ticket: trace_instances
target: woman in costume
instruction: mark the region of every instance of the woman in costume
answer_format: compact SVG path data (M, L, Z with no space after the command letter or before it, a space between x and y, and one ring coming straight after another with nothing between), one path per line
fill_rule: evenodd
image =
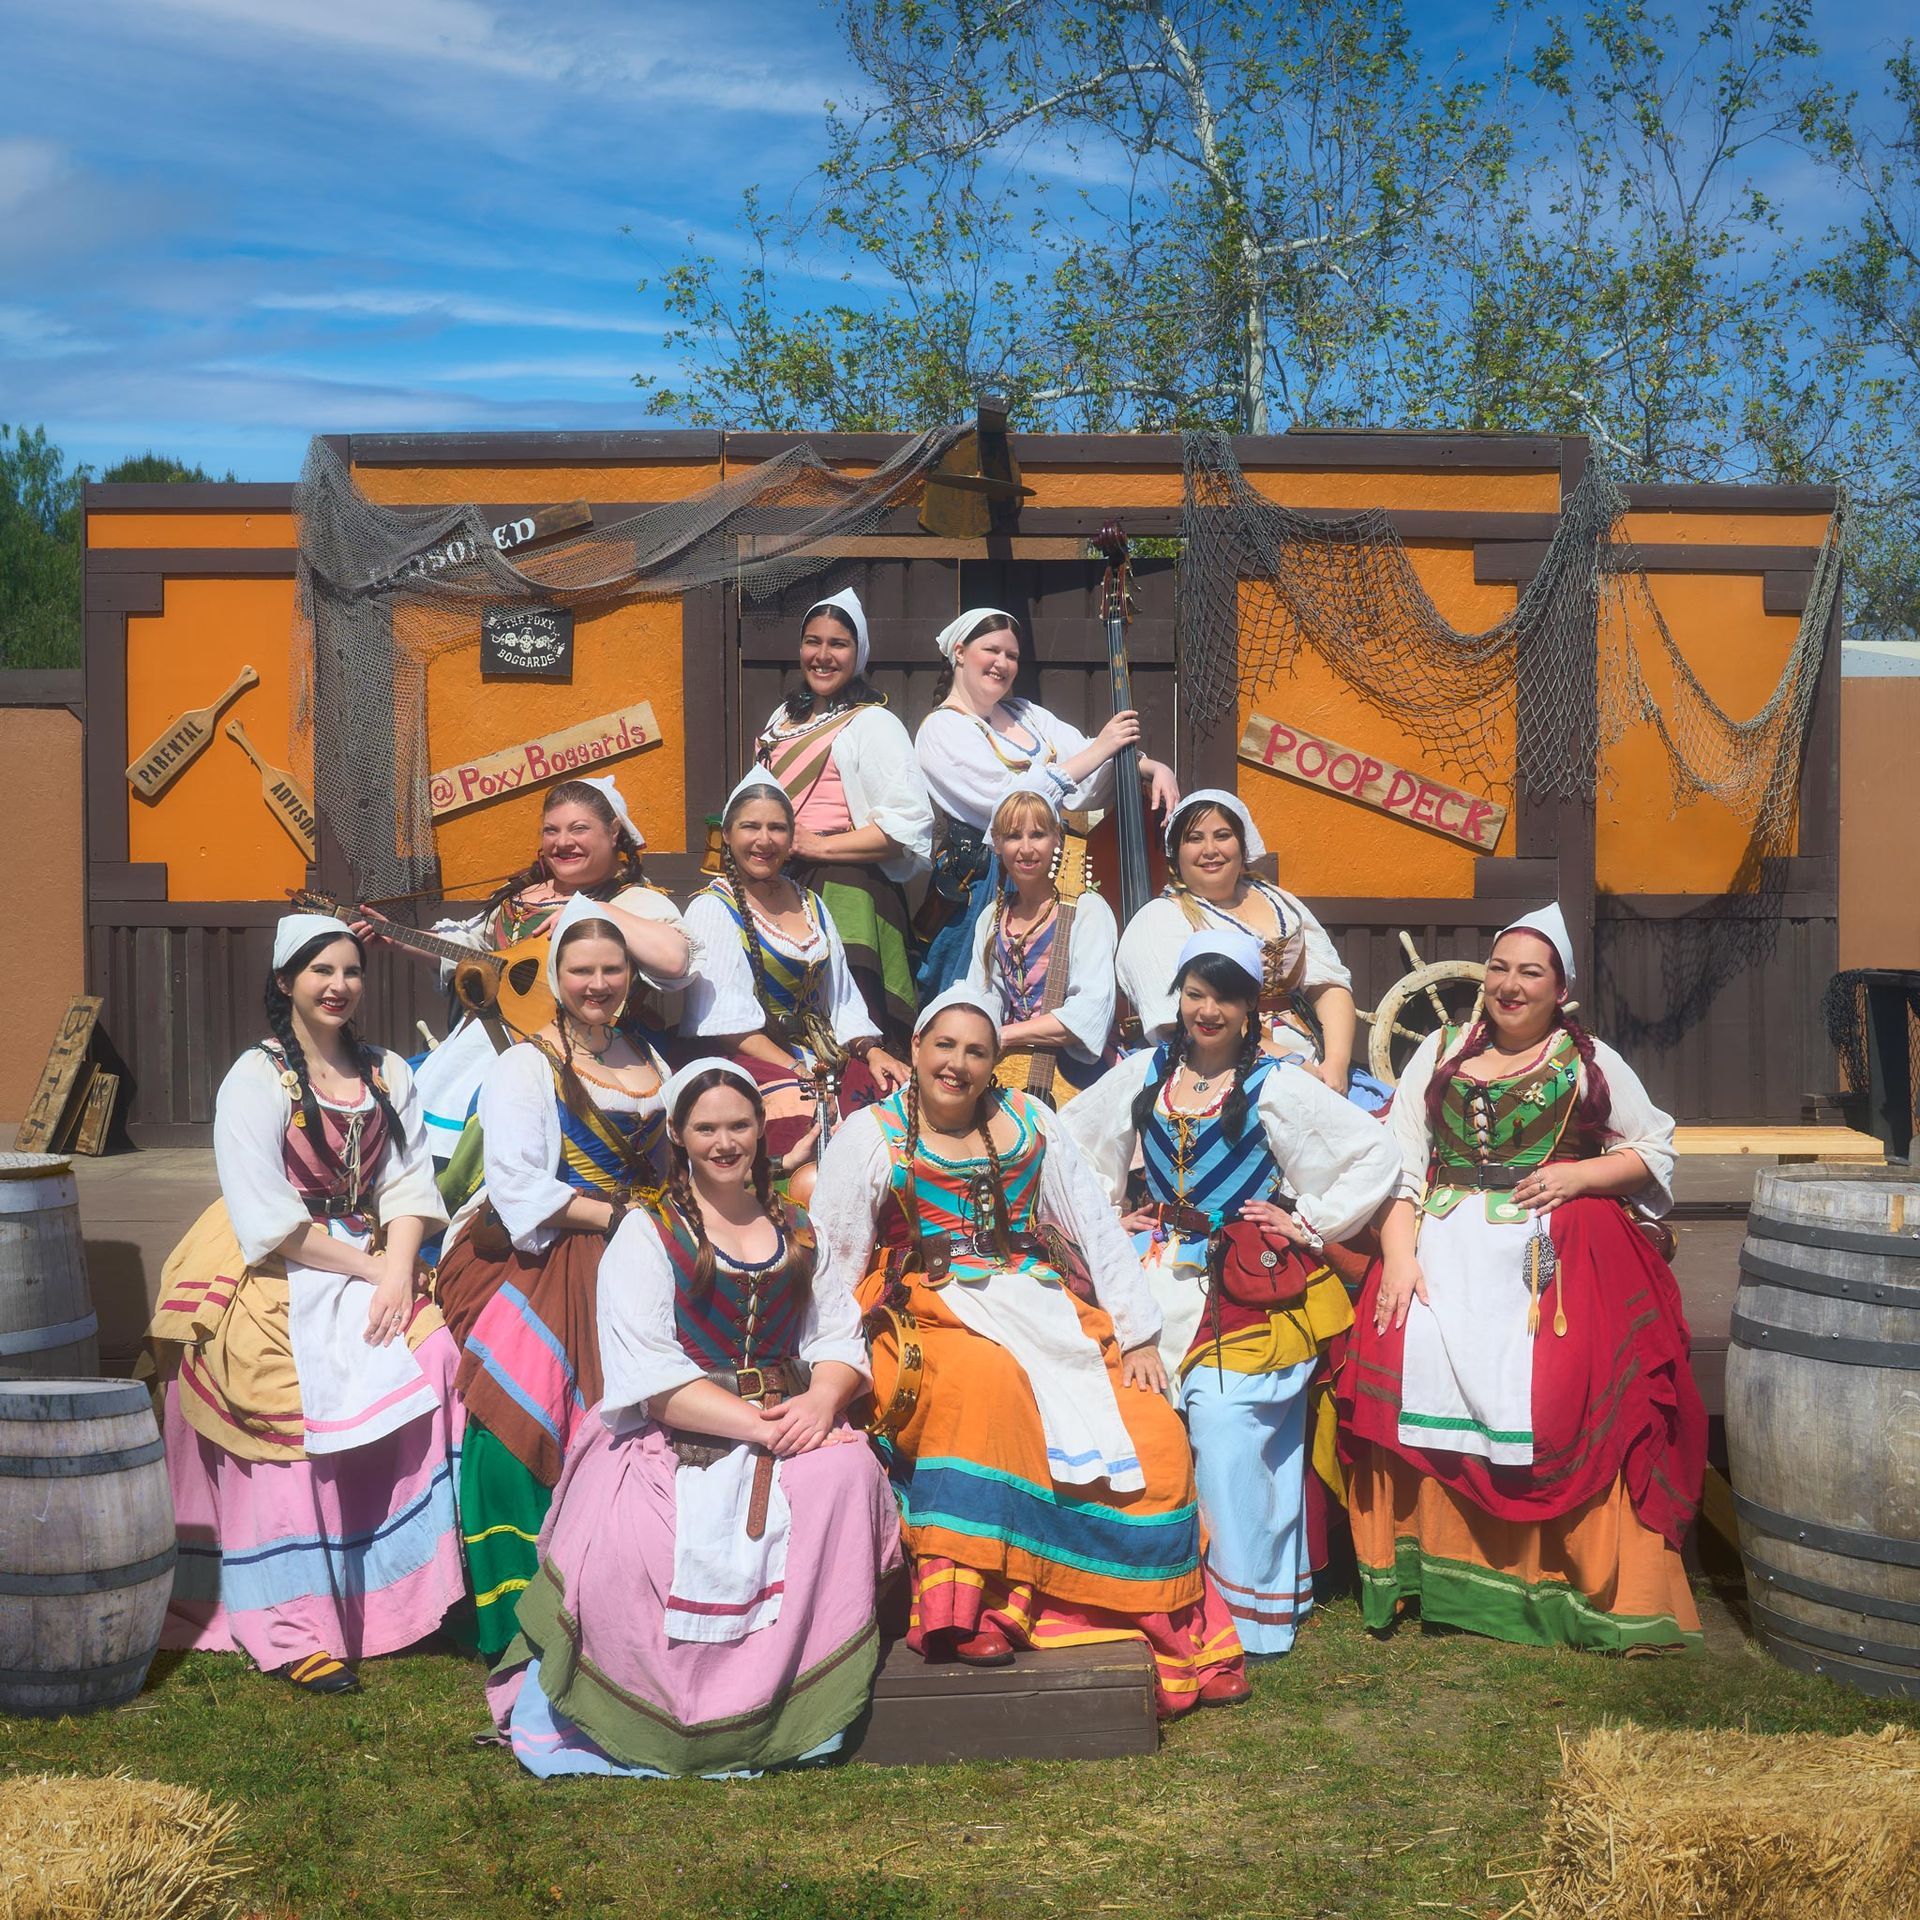
M948 917L929 945L918 979L923 997L940 991L966 972L977 920L994 898L993 856L985 834L999 804L1018 777L1034 772L1054 785L1060 810L1082 810L1110 805L1114 756L1142 739L1141 720L1136 710L1116 713L1092 740L1038 703L1013 696L1020 659L1020 637L1014 617L996 609L975 607L941 630L935 642L948 664L934 687L935 708L917 730L916 753L941 822L931 884ZM1179 801L1171 768L1142 756L1137 763L1154 809L1168 813Z
M1005 883L990 911L978 917L967 985L996 995L1006 1015L1001 1028L1002 1049L1042 1055L1054 1070L1047 1103L1059 1108L1097 1078L1113 1032L1116 995L1114 965L1118 931L1112 910L1097 892L1062 886L1061 862L1066 856L1084 861L1083 849L1070 849L1050 780L1031 773L1022 777L994 811L989 835ZM1002 1072L1003 1082L1027 1091L1028 1074Z
M633 977L623 927L605 916L602 903L580 894L567 902L553 925L546 970L557 1013L548 1027L497 1057L480 1088L478 1113L484 1142L484 1184L456 1218L438 1272L439 1300L463 1352L457 1383L467 1416L460 1471L461 1518L481 1653L495 1657L512 1639L517 1599L536 1569L535 1546L570 1440L602 1390L596 1327L597 1278L604 1247L631 1205L653 1203L665 1180L663 1065L653 1051L618 1025Z
M1061 1121L1120 1205L1138 1148L1149 1205L1127 1218L1163 1320L1159 1347L1191 1434L1201 1509L1209 1531L1207 1564L1249 1654L1284 1654L1312 1603L1312 1561L1306 1519L1308 1461L1340 1496L1333 1407L1320 1358L1354 1318L1345 1289L1317 1251L1367 1224L1399 1186L1399 1156L1384 1129L1308 1074L1285 1071L1260 1045L1261 944L1236 928L1190 934L1175 969L1176 1022L1168 1040L1127 1057L1077 1099Z
M1204 789L1187 796L1167 824L1166 845L1172 873L1163 895L1138 911L1121 934L1117 964L1119 982L1150 1041L1166 1040L1176 1025L1177 994L1170 985L1184 942L1196 929L1227 926L1249 933L1263 945L1260 1010L1264 1047L1276 1057L1309 1069L1329 1087L1371 1113L1385 1108L1391 1090L1352 1062L1358 1022L1350 977L1322 926L1298 898L1250 871L1267 850L1243 801L1222 789Z
M645 840L631 819L614 776L564 780L548 793L543 809L539 851L530 866L514 874L472 917L440 920L431 931L482 952L500 953L550 934L561 910L576 895L599 901L609 922L619 928L634 969L655 996L677 996L691 978L695 960L684 922L669 895L645 882L640 860ZM505 1033L471 1016L462 1019L420 1065L418 1083L435 1157L445 1163L455 1151L482 1080L499 1052ZM673 998L657 998L643 1009L636 994L635 1019L645 1027L663 1031L678 1015ZM384 939L382 918L371 914L355 926L362 938ZM464 1202L473 1181L455 1181L453 1197ZM433 964L431 957L404 946L398 949Z
M866 617L857 594L848 588L813 605L804 618L800 644L800 686L775 709L755 746L755 760L773 773L790 798L795 814L793 878L798 886L818 892L832 918L870 1018L897 1041L910 1031L916 1005L905 886L926 870L932 853L933 808L907 730L866 678L870 649Z
M705 1057L681 1069L667 1085L672 1164L670 1199L655 1213L630 1214L606 1249L599 1309L605 1397L577 1433L540 1542L539 1573L520 1603L520 1633L488 1687L495 1719L530 1772L661 1776L749 1772L832 1754L867 1703L881 1648L875 1602L879 1578L899 1564L898 1521L883 1470L843 1410L867 1382L867 1354L847 1277L820 1256L808 1217L774 1192L758 1087L734 1062Z
M681 1032L723 1048L755 1079L767 1108L769 1153L790 1197L803 1204L811 1193L820 1147L843 1116L903 1083L908 1069L885 1050L854 982L837 928L820 895L794 882L786 872L797 816L787 790L765 769L755 768L735 787L722 816L721 874L688 904L686 924L703 953L702 969L687 993Z
M416 1268L423 1235L445 1224L415 1091L404 1060L358 1041L352 1023L363 989L363 949L343 921L298 913L279 921L265 997L269 1037L240 1055L216 1094L214 1144L221 1195L168 1260L150 1336L164 1386L159 1398L180 1548L163 1646L241 1653L310 1693L356 1689L355 1662L402 1649L432 1634L462 1595L452 1467L455 1348Z
M1000 1049L996 1008L964 985L922 1010L908 1087L844 1123L823 1160L814 1213L834 1267L863 1275L858 1300L893 1323L875 1342L896 1368L875 1386L914 1575L909 1644L931 1657L1004 1665L1016 1648L1138 1637L1151 1648L1162 1715L1247 1696L1240 1642L1201 1565L1191 1455L1156 1346L1161 1319L1118 1218L1091 1169L1044 1105L990 1084Z
M1697 1643L1700 1628L1680 1549L1705 1476L1705 1416L1689 1367L1689 1336L1676 1283L1646 1224L1669 1207L1674 1128L1618 1053L1593 1039L1564 1008L1574 964L1558 906L1525 916L1497 936L1488 962L1482 1015L1468 1028L1429 1036L1400 1080L1389 1124L1404 1159L1400 1194L1382 1231L1383 1265L1368 1279L1339 1401L1350 1457L1350 1512L1368 1626L1386 1629L1404 1604L1417 1601L1423 1618L1523 1643L1619 1651Z

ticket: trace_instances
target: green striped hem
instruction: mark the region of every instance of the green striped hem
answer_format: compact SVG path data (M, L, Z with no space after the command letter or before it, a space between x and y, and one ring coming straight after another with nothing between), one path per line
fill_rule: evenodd
M959 1458L947 1456L926 1456L915 1461L916 1470L946 1470L1012 1486L1024 1493L1064 1512L1085 1514L1110 1524L1145 1528L1173 1524L1185 1524L1195 1517L1198 1505L1193 1502L1157 1513L1137 1514L1126 1512L1104 1502L1077 1500L1059 1495L1053 1487L1040 1485L1018 1475Z
M1418 1601L1423 1621L1451 1626L1516 1644L1619 1653L1635 1647L1699 1648L1704 1635L1680 1627L1675 1615L1638 1616L1607 1612L1573 1586L1553 1579L1532 1583L1498 1570L1425 1553L1414 1538L1396 1539L1394 1564L1386 1568L1360 1564L1364 1621L1376 1632L1392 1625L1403 1602Z
M1470 1417L1433 1416L1411 1413L1402 1408L1398 1416L1400 1424L1439 1431L1474 1432L1493 1442L1502 1444L1531 1445L1534 1438L1531 1430L1498 1430Z

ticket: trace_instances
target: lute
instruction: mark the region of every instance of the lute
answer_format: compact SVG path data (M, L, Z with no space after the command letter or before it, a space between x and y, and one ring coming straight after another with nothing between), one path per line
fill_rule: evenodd
M1152 897L1145 804L1139 776L1139 748L1129 744L1113 758L1115 816L1121 925L1127 925ZM1125 631L1129 615L1130 556L1126 537L1117 523L1108 522L1094 543L1107 562L1102 585L1103 610L1112 702L1116 713L1134 709Z

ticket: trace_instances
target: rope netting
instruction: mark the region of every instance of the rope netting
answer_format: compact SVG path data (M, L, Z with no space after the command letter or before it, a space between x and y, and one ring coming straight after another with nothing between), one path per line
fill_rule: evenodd
M1675 642L1626 531L1627 496L1605 468L1591 464L1564 506L1537 568L1509 615L1480 632L1456 629L1435 606L1386 510L1330 518L1302 513L1259 495L1244 477L1228 436L1212 431L1187 434L1177 622L1184 698L1203 731L1235 716L1240 693L1259 694L1313 652L1356 694L1414 736L1434 759L1486 784L1510 778L1540 797L1587 800L1609 781L1608 752L1634 727L1650 727L1663 749L1675 808L1711 796L1751 829L1756 858L1792 849L1801 759L1840 580L1842 521L1837 511L1819 553L1800 626L1772 694L1749 720L1736 720L1714 700Z
M804 444L733 473L696 496L639 510L631 517L513 556L499 549L479 507L394 507L368 500L333 447L315 439L294 497L299 546L293 737L296 764L310 780L319 813L345 855L359 897L385 901L431 887L436 879L426 740L426 675L433 660L479 643L484 608L546 606L602 611L632 601L670 597L722 582L753 596L775 593L829 564L845 539L874 532L894 509L917 502L925 476L968 428L931 429L905 444L871 474L837 472Z

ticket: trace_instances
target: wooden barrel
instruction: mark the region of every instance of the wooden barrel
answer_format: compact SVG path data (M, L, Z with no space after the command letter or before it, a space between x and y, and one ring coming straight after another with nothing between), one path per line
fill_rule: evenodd
M98 1372L97 1324L88 1284L79 1216L77 1186L66 1156L0 1151L0 1378L91 1376Z
M1741 1255L1726 1379L1726 1428L1740 1540L1753 1621L1764 1644L1781 1660L1879 1697L1920 1698L1920 1170L1808 1167L1761 1171Z
M148 1393L135 1383L100 1379L0 1381L0 1714L46 1716L86 1712L122 1704L138 1694L157 1648L173 1583L175 1523L162 1445Z

